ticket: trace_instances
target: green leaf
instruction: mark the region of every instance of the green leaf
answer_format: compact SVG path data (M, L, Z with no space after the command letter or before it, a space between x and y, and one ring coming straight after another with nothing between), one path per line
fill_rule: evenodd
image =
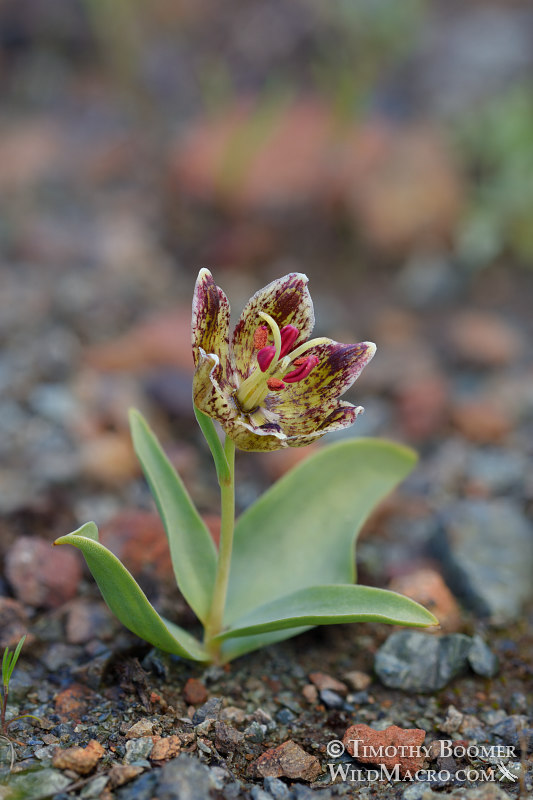
M195 661L208 661L209 657L200 643L190 634L175 624L164 621L149 602L144 593L129 572L115 556L97 540L97 528L91 521L74 532L56 539L54 545L71 544L81 550L106 602L110 609L125 626L142 639L163 650Z
M235 637L254 635L303 626L360 622L376 622L414 627L423 627L431 625L438 625L438 620L428 611L411 599L391 591L370 587L351 584L347 585L322 585L299 590L259 607L240 618L228 629L215 638L221 641Z
M20 639L13 654L10 654L10 661L7 667L7 679L6 683L9 685L10 680L15 667L19 657L23 645L26 638L26 633Z
M180 478L164 453L155 436L139 412L131 409L130 422L134 447L155 500L167 534L176 581L183 595L200 620L205 624L208 615L215 578L217 554L211 535L191 500Z
M236 525L225 624L230 627L244 612L284 596L290 591L326 584L350 584L355 582L355 566L354 545L358 532L372 510L411 470L416 461L416 454L406 447L378 439L364 439L333 444L325 447L285 475L251 507L243 513Z

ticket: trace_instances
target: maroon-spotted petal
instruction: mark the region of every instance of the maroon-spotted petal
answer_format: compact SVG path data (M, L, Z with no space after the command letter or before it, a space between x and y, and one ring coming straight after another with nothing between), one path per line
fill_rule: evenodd
M198 365L200 354L200 347L205 353L218 355L220 365L219 369L225 380L231 371L229 345L230 308L228 300L225 294L216 284L209 270L201 269L195 285L192 309L192 343L194 363Z
M307 287L308 277L301 273L291 273L274 281L253 295L243 310L233 335L232 345L235 367L242 378L247 378L255 364L254 351L254 333L259 326L264 325L264 320L258 315L261 310L272 317L280 328L291 324L298 329L299 335L293 343L293 348L308 339L314 326L314 313L312 301Z

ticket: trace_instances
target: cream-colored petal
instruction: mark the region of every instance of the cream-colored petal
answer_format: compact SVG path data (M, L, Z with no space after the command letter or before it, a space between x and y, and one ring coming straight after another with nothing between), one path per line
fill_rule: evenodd
M253 295L245 307L233 334L232 346L235 366L241 378L245 379L256 365L254 342L254 333L259 326L264 324L264 320L258 315L262 311L271 316L280 328L288 324L296 326L301 333L294 345L294 348L308 339L314 326L314 313L312 301L307 287L308 277L301 273L291 273L274 281Z
M339 407L338 399L354 382L362 370L374 355L376 345L366 342L353 345L344 344L329 340L329 342L312 347L305 352L305 357L316 355L319 361L310 374L300 382L288 384L281 391L269 393L264 402L266 409L278 417L280 426L289 435L307 435L319 429L323 421Z
M216 354L220 361L222 373L225 380L232 370L229 343L230 309L229 303L225 294L216 284L209 270L201 269L196 282L193 298L192 313L192 341L193 355L195 366L198 364L200 351Z
M317 440L326 434L332 432L351 426L356 420L357 416L365 410L361 407L356 407L341 400L336 407L323 421L315 431L307 434L298 434L292 435L288 432L287 444L291 447L299 447L307 445Z
M287 446L286 436L276 424L267 422L259 427L253 424L249 416L243 415L237 407L233 399L233 389L229 383L222 386L217 377L217 372L220 378L220 365L218 357L214 354L206 354L200 347L198 365L193 378L193 397L196 407L212 418L218 421L227 435L235 441L236 446L240 449L250 451L267 451L279 449Z
M232 397L233 389L229 383L224 381L219 358L216 354L208 354L200 347L198 357L198 364L193 377L193 398L195 406L209 416L217 420L222 424L227 424L240 414Z
M288 447L288 441L286 436L277 425L267 424L260 427L255 427L251 425L242 417L237 419L232 427L231 431L227 431L239 449L247 451L272 451Z

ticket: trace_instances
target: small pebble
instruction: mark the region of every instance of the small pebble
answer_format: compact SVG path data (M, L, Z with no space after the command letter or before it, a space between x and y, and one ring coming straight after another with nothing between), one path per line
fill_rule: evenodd
M483 677L490 678L494 677L498 673L499 667L499 663L498 658L481 638L479 635L475 635L467 657L472 670L477 674Z
M328 689L324 689L319 692L320 698L327 708L338 709L343 707L345 702L343 698L337 693Z
M290 791L286 784L277 777L269 776L264 778L264 788L274 800L289 800L290 796Z
M208 719L217 719L220 713L222 702L221 698L216 697L211 698L196 710L192 719L192 724L196 726Z
M154 746L153 738L149 737L142 737L140 738L132 739L126 742L126 753L124 759L124 764L138 764L144 766L149 766L147 760L151 754Z
M208 697L207 689L201 681L195 678L189 678L187 681L183 690L183 695L186 702L190 705L200 705L205 703Z
M372 682L372 677L367 673L357 670L353 670L343 674L346 680L354 690L359 691L366 690Z
M390 635L378 651L375 658L375 667L377 675L386 686L410 691L431 692L443 688L455 677L466 670L468 665L467 657L472 643L470 637L460 634L452 634L437 636L414 631L399 631Z
M280 724L284 725L288 725L295 720L296 716L289 708L284 708L276 713L276 719Z

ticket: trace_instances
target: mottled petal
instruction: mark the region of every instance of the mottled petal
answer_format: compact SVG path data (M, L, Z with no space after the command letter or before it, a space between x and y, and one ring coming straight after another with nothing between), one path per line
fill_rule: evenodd
M223 291L216 285L210 271L206 269L201 269L196 282L193 299L192 314L192 341L194 364L198 365L201 349L206 353L214 353L219 357L222 373L225 380L231 370L229 343L230 308L227 298Z
M288 446L288 441L286 436L279 426L271 423L258 427L252 426L242 418L237 419L230 435L239 449L247 451L272 451L284 448Z
M299 337L294 343L294 348L308 339L314 326L314 313L312 301L307 287L308 277L301 273L291 273L274 281L256 293L245 306L234 332L232 346L236 368L242 379L248 377L251 368L255 366L254 333L264 321L259 315L260 310L269 314L281 328L287 325L294 325L299 331Z
M239 449L250 451L270 451L287 447L286 436L277 424L267 422L260 426L255 426L249 417L242 414L234 403L232 395L233 391L229 385L221 386L216 376L220 369L218 357L213 354L207 354L200 348L198 365L193 378L193 397L196 407L219 422L226 434L233 439Z
M300 382L287 384L284 390L269 394L265 401L265 407L271 412L277 415L282 429L290 436L299 434L306 435L318 430L323 422L339 406L338 399L353 383L374 354L376 346L371 343L345 344L331 341L313 347L306 351L306 357L317 356L319 361L310 374Z
M287 442L290 447L301 447L316 441L323 436L328 433L351 426L355 421L358 415L365 410L360 406L356 407L341 400L336 409L331 412L323 421L317 430L311 433L305 434L288 435Z
M193 398L195 406L209 416L219 421L222 425L227 424L240 414L232 398L233 390L229 384L224 383L221 375L220 362L217 354L208 354L200 347L198 358L198 364L193 377Z

